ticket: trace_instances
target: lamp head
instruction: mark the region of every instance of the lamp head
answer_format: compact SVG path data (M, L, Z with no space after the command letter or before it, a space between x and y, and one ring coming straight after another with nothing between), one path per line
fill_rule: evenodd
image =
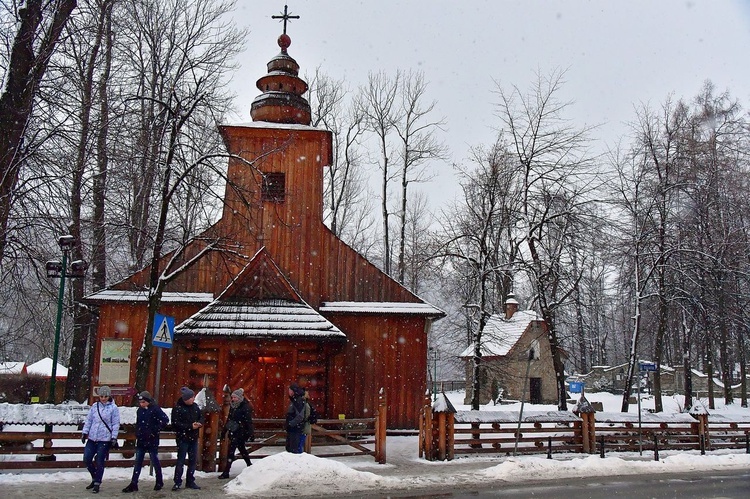
M72 261L71 266L70 277L83 277L88 267L88 263L83 260L77 260L73 262Z
M45 266L48 278L60 278L62 271L62 263L58 261L48 261Z
M75 237L71 235L64 235L59 237L58 242L60 248L64 251L72 249L76 241Z

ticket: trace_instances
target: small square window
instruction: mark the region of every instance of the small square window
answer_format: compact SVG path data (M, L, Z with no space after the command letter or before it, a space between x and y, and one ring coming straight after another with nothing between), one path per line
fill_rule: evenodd
M262 200L278 203L283 203L285 198L285 173L272 172L274 173L266 173L263 175L262 186Z

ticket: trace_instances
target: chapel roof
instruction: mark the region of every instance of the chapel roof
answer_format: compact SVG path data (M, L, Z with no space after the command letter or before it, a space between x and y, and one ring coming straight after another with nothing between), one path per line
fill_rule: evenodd
M506 319L503 314L495 314L490 317L484 329L482 338L481 350L483 357L495 357L507 355L512 348L517 342L532 322L541 320L533 310L516 311L512 317ZM474 344L472 343L458 356L462 358L474 356Z

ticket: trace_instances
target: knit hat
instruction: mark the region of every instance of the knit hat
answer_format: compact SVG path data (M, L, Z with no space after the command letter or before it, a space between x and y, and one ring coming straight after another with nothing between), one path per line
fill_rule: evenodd
M244 390L243 388L239 388L235 390L234 390L231 395L241 399L244 397Z
M189 400L190 398L194 397L194 391L187 387L182 387L180 390L182 400L185 401Z
M138 396L138 400L144 400L150 403L152 402L152 398L151 394L147 391L142 391Z
M97 392L98 396L104 396L111 397L111 390L109 386L105 385L103 385L97 389Z
M292 391L295 396L300 396L304 395L304 389L300 387L298 383L294 382L289 387Z

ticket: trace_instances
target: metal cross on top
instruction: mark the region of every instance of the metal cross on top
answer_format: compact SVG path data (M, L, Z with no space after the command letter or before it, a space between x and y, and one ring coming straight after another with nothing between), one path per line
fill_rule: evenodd
M283 15L274 15L273 14L272 19L283 19L283 23L284 25L283 30L283 34L286 34L287 22L292 19L299 19L300 17L299 15L295 16L289 14L287 9L287 5L285 5Z

